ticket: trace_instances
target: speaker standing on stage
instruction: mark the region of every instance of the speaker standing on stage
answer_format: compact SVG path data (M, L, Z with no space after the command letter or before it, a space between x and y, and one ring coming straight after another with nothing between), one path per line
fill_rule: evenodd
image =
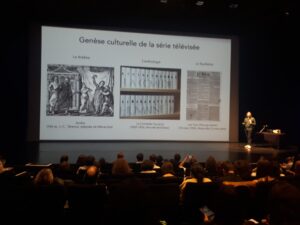
M247 145L244 147L249 148L251 148L252 140L252 135L254 128L256 124L256 121L254 117L253 117L251 112L247 112L243 122L244 128L247 139Z

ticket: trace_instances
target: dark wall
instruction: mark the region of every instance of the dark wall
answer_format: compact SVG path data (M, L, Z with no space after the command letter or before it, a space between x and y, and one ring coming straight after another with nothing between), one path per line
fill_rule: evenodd
M14 22L9 20L4 22L2 19L3 25L1 28L1 64L2 90L3 96L1 102L2 133L0 152L8 158L22 157L26 153L23 151L24 147L24 136L26 131L27 121L26 122L27 114L27 81L27 64L28 60L27 55L28 48L27 43L27 26L25 21Z
M212 5L211 8L201 9L196 9L191 5L182 1L169 5L162 5L156 1L125 1L119 6L117 2L105 3L101 1L77 1L31 1L27 2L12 1L6 8L8 15L2 15L1 22L1 69L3 94L1 105L3 134L1 142L0 154L20 160L27 156L29 152L33 152L32 147L27 148L26 136L27 126L32 121L27 121L28 111L28 82L29 44L30 38L29 27L32 22L69 26L106 27L129 29L204 34L237 35L240 41L239 90L239 122L243 119L245 113L250 110L256 118L258 131L265 124L274 129L278 128L287 133L287 137L290 144L299 144L298 131L299 124L298 89L298 73L296 59L294 55L294 49L297 44L295 35L297 27L293 13L288 15L280 11L266 13L261 11L251 13L251 9L244 8L236 12L229 11L225 6ZM243 129L240 129L240 141L244 141Z

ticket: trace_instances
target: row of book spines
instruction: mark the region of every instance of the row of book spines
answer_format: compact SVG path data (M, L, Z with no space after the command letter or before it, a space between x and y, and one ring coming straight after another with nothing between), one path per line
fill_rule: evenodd
M177 89L178 87L178 76L177 72L171 71L148 70L133 71L128 68L123 68L121 74L121 88L147 88L152 89L150 88L157 89Z
M170 95L121 95L120 108L120 116L123 117L137 116L158 115L164 115L173 114L174 112L175 100L174 96Z

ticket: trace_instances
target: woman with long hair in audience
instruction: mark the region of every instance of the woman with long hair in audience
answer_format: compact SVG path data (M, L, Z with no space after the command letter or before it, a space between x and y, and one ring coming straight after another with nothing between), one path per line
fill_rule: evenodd
M191 165L191 175L187 177L185 177L183 181L180 185L180 199L182 200L184 197L184 192L187 184L190 183L205 183L212 182L212 180L206 177L204 177L205 172L204 171L203 167L197 162Z
M49 168L43 168L38 172L33 181L34 184L37 185L46 185L59 184L63 185L63 181L61 179L54 177L52 170Z
M132 173L131 169L127 161L123 158L119 158L115 160L113 164L112 171L112 175L119 176L124 176L131 175Z

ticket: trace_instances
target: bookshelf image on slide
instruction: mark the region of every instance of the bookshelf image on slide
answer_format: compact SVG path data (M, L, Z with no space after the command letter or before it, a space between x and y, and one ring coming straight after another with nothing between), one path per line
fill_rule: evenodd
M121 66L120 71L121 71L120 78L120 119L153 119L176 120L180 120L180 86L181 70L173 68L174 69L126 66Z

